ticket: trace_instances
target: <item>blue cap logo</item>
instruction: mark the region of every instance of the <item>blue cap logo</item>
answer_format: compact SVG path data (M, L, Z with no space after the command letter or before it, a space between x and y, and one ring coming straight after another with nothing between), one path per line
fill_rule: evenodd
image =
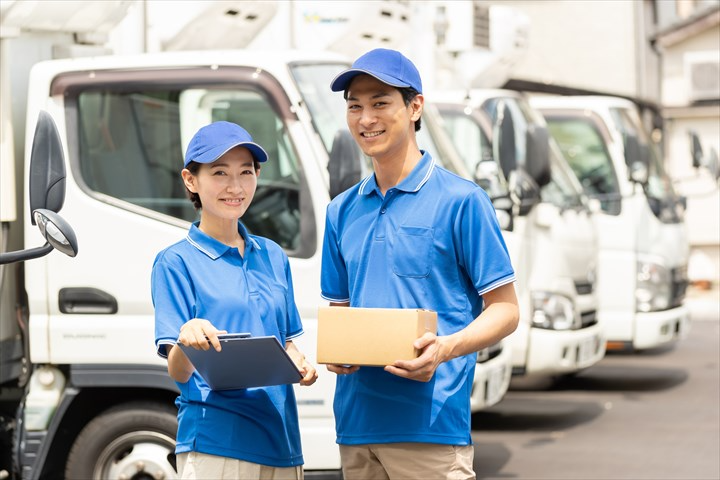
M184 164L185 168L192 161L199 163L212 163L231 149L237 146L245 147L250 151L254 159L259 162L266 162L269 157L262 147L254 142L250 134L237 124L225 121L218 121L202 127L193 137L189 143L186 153Z
M422 94L422 84L419 72L413 63L398 51L387 49L374 49L361 56L353 63L351 68L342 72L335 77L331 83L331 91L345 91L354 77L360 74L369 74L387 85L403 88L410 87Z

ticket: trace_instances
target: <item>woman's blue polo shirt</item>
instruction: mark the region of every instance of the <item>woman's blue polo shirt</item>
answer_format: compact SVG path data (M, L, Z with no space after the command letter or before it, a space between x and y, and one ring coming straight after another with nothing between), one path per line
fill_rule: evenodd
M481 295L500 286L514 281L514 273L492 204L484 191L474 183L457 176L435 164L429 153L424 153L422 159L402 182L382 195L373 174L334 199L327 209L321 280L322 297L333 302L349 301L351 307L423 308L438 312L438 335L449 335L466 327L481 313L483 306ZM476 360L474 353L441 364L430 382L424 383L395 376L378 367L361 367L355 374L338 376L334 404L338 444L412 442L471 445L469 402Z
M302 325L294 300L292 280L287 256L277 244L262 237L249 235L242 224L238 222L238 228L246 243L244 259L237 249L223 244L199 230L196 224L192 225L186 238L160 252L155 259L152 272L152 296L155 309L155 342L158 354L166 358L166 346L175 344L181 326L193 317L210 320L215 327L230 333L249 332L254 336L275 335L282 344L302 333ZM177 383L181 393L176 402L178 409L178 427L176 453L193 451L279 467L297 466L303 464L294 387L287 385L213 392L195 371L187 383ZM227 368L254 368L254 365L228 365Z

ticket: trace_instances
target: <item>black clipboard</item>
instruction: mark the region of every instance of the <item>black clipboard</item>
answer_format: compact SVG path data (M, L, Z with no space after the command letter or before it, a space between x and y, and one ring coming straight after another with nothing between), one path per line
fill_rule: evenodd
M177 343L200 375L212 390L226 390L299 383L303 376L276 337L272 336L254 337L244 334L226 334L218 335L222 348L219 353L212 346L207 350L200 350Z

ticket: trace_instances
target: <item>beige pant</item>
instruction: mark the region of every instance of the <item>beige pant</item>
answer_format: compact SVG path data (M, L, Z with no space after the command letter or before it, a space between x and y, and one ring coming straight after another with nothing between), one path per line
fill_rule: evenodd
M460 446L420 443L388 443L390 444L340 445L340 453L345 480L377 480L422 479L467 480L476 478L473 467L474 446Z
M227 479L248 480L304 480L303 466L282 468L263 465L234 459L195 452L187 452L177 455L177 466L180 479L191 480Z

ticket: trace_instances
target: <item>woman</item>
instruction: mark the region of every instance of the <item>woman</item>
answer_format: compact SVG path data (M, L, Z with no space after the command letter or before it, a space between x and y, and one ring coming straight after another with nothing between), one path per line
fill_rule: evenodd
M152 293L155 310L155 342L158 354L168 359L168 371L182 392L176 401L178 407L177 464L181 478L303 478L302 459L296 404L292 385L284 385L213 392L197 373L181 349L173 347L178 343L198 349L221 348L217 334L247 332L255 336L276 335L303 375L300 385L312 385L318 377L316 371L291 341L302 333L302 324L295 304L288 258L277 244L266 238L250 235L239 220L247 210L255 193L261 163L267 161L267 154L241 126L228 122L215 122L200 129L191 140L187 150L182 177L192 202L201 213L200 220L191 226L186 238L160 252L156 257L152 274ZM254 368L250 365L228 365L227 368Z

